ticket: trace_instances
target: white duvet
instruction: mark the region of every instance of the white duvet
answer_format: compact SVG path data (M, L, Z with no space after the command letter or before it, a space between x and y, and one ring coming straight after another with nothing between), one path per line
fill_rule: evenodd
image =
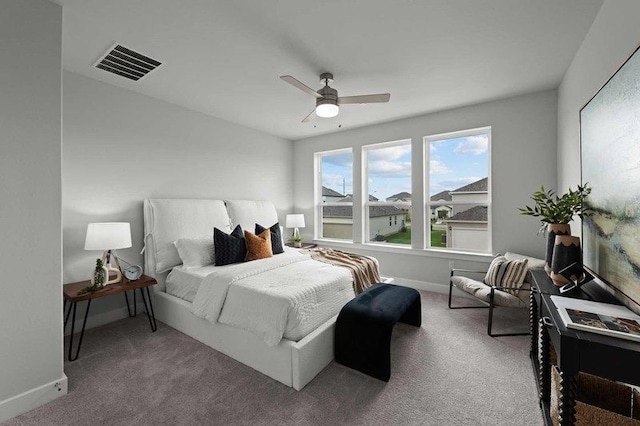
M218 322L247 330L263 339L268 346L276 346L283 337L295 341L299 340L338 313L344 304L354 297L351 274L349 270L312 260L308 255L293 250L265 259L218 267L203 280L192 303L192 311L195 315L206 319L213 323Z

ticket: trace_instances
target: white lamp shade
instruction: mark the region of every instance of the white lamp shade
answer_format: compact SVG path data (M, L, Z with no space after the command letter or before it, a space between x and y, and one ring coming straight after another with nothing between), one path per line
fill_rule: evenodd
M84 250L110 250L128 248L132 246L130 228L130 224L125 222L113 222L109 223L92 223L88 224L87 229Z
M288 228L304 228L305 226L304 214L288 214L286 217L286 221L285 226Z
M329 118L337 116L339 111L339 106L334 104L328 103L324 103L326 104L321 104L317 105L316 110L316 115L322 118Z

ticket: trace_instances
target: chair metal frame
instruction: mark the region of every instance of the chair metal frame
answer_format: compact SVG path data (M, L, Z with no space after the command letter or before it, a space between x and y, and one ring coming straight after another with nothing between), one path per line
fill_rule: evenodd
M487 330L487 334L491 337L520 336L531 335L531 328L528 332L510 333L492 333L493 311L495 307L499 306L494 303L496 290L504 291L505 290L512 290L503 287L491 286L490 292L489 303L476 298L480 302L484 305L480 306L452 306L452 293L453 285L452 278L456 272L480 274L486 274L486 271L478 271L462 269L455 269L451 269L449 286L448 303L449 309L467 309L488 308L489 310ZM528 288L522 288L518 291L528 291L532 296L532 289ZM531 296L530 298L530 307L531 305Z

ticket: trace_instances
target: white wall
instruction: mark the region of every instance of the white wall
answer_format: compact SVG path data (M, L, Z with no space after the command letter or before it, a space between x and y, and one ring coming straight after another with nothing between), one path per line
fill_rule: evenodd
M274 201L283 225L284 215L292 210L291 141L266 134L72 73L64 72L64 163L63 172L64 282L87 280L100 253L83 251L87 222L124 221L131 223L133 248L117 251L126 260L142 265L143 259L140 253L143 243L143 200L148 197L172 198L265 199ZM90 326L126 317L124 297L115 296L94 301L91 306Z
M580 181L580 136L579 111L630 55L640 43L640 27L638 17L640 13L640 2L636 0L606 0L602 6L574 59L563 79L559 88L558 101L558 187L564 192L570 186L575 187ZM572 230L573 235L580 235L580 222L573 221Z
M62 343L61 230L61 61L62 7L44 0L4 0L0 17L0 193L0 262L2 295L0 301L0 422L51 400L67 392L66 378L63 372Z
M411 138L414 159L423 158L423 136L488 126L492 126L492 151L491 155L492 183L493 252L515 251L540 257L544 257L544 242L536 233L539 227L536 219L519 215L517 208L529 202L529 195L542 185L554 187L557 180L556 143L557 97L555 91L545 91L391 122L298 141L294 141L294 197L295 211L307 215L307 223L313 223L313 152L350 147L354 148L354 170L361 170L360 149L362 145ZM383 274L423 282L448 283L450 260L457 259L454 266L471 266L478 262L486 263L487 256L463 256L450 253L426 253L416 248L378 251L373 247L356 244L348 248L355 251L376 256L380 261ZM414 161L412 168L413 177L412 206L423 205L422 161ZM415 247L423 247L423 237L419 231L425 213L414 207L412 215L412 231L419 238ZM362 215L354 207L354 221L356 229L360 229ZM313 237L313 229L309 226L303 230L306 241ZM354 177L354 189L361 186L361 178L357 173ZM354 196L354 205L361 205L361 193Z

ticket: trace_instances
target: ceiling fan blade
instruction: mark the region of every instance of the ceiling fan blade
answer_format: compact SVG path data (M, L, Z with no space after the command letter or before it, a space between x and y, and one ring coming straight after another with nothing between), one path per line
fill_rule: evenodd
M315 109L313 111L302 120L302 123L310 122L311 121L315 118L316 118L316 114Z
M390 93L386 93L382 94L362 95L356 96L338 97L338 104L355 104L378 103L382 103L389 102L390 98Z
M280 79L309 94L317 98L321 98L322 96L314 90L298 80L293 77L289 75L283 75L285 76L280 76Z

